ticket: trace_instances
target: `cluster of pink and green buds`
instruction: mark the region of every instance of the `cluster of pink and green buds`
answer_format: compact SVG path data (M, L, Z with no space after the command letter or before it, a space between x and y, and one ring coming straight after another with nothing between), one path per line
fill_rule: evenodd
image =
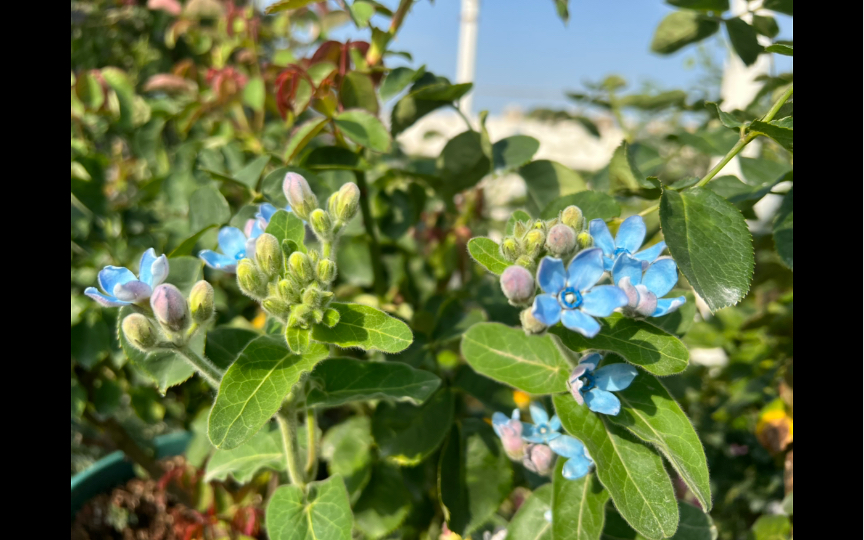
M288 172L283 180L283 190L293 213L308 224L320 242L320 251L306 247L286 238L280 242L273 234L264 233L256 238L254 256L241 259L236 268L238 283L243 293L259 301L266 312L284 324L287 345L297 354L305 351L309 342L309 332L313 324L323 324L332 328L339 320L339 312L329 307L334 294L329 290L338 273L333 252L341 230L356 213L359 205L360 191L354 183L347 183L328 198L326 210L319 207L317 198L304 178L296 173Z

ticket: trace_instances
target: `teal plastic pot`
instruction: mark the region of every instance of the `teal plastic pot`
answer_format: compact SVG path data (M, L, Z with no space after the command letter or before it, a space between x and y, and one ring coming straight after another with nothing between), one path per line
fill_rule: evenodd
M116 451L99 460L87 469L77 474L71 478L71 514L73 519L78 511L85 503L98 494L105 493L135 477L132 462L127 460L122 451ZM185 451L191 438L192 434L188 432L178 432L155 437L154 442L157 459L179 455Z

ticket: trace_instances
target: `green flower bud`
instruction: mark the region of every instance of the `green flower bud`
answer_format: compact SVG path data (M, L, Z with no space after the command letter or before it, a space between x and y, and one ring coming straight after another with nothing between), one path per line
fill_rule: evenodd
M305 289L302 296L302 303L310 307L315 308L319 307L322 297L322 291L314 284Z
M290 172L285 175L283 182L283 191L293 212L304 221L308 221L310 213L318 207L318 202L307 181L300 175L296 173Z
M531 334L537 334L543 332L546 328L546 326L535 318L534 317L531 312L533 308L529 307L520 313L520 320L526 333Z
M321 283L328 284L335 280L337 273L337 268L335 262L328 259L321 259L316 266L316 277Z
M298 251L291 254L288 262L289 270L296 283L304 286L314 278L312 261L308 255Z
M314 267L316 266L321 257L319 252L315 250L310 250L308 253L309 258L312 265Z
M304 328L308 326L308 319L314 309L305 304L297 304L292 306L287 322L287 326L293 328L299 327Z
M544 235L547 230L547 224L544 220L538 219L533 224L532 229L534 230L538 230L543 231Z
M585 220L581 209L576 206L572 205L565 208L561 213L561 221L562 223L571 227L577 231L582 231L585 227Z
M345 222L349 221L355 215L359 205L360 191L357 185L352 182L348 182L341 187L338 192L332 195L328 201L328 208L335 219Z
M560 258L569 253L576 247L577 238L573 228L560 222L550 229L549 233L546 240L546 249L554 256Z
M260 269L269 279L277 276L283 271L283 263L281 246L279 240L271 234L263 233L257 238L255 252L255 258Z
M515 261L519 257L520 253L519 243L515 237L510 236L503 239L501 245L501 253L503 257L509 261Z
M263 298L267 293L267 284L262 274L250 259L244 258L237 264L237 274L238 284L242 292L248 296L258 299Z
M186 299L176 286L169 284L160 284L154 291L150 299L151 307L157 320L166 331L179 333L184 331L192 324Z
M141 314L137 313L133 313L125 318L122 323L122 329L127 340L134 346L142 351L146 352L155 346L158 341L158 336L157 331L148 318Z
M586 230L581 232L577 236L577 243L580 250L589 248L594 245L593 237Z
M329 213L321 209L315 209L310 215L309 222L314 233L322 240L328 240L332 238L332 221Z
M537 229L533 229L526 234L523 240L523 245L526 253L529 257L534 258L538 256L547 238L543 230Z
M514 231L513 233L517 238L521 238L528 231L529 227L529 223L525 222L517 221L514 225Z
M313 309L310 315L311 318L315 324L321 324L323 320L324 312L323 310L319 309Z
M281 319L288 317L291 311L291 305L278 297L268 297L262 301L262 305L263 309L272 315Z
M296 303L300 301L299 294L294 285L289 279L283 279L278 282L277 289L279 297L289 303Z
M517 259L515 264L524 268L533 273L536 268L536 263L535 259L531 257L526 255L522 255Z
M189 303L191 315L194 322L200 324L206 323L213 317L214 311L214 292L213 288L207 281L201 280L194 285L189 296Z

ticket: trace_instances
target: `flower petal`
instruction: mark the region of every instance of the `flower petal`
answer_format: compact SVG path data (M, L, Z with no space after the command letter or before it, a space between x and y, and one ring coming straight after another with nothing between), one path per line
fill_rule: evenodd
M676 310L687 301L685 296L674 298L665 298L657 300L657 307L652 316L655 317L666 315Z
M656 244L641 251L634 254L634 257L639 260L645 261L650 263L654 261L666 247L665 241L661 241Z
M577 367L585 367L587 371L594 371L600 362L602 358L599 353L591 353L582 357Z
M592 248L583 250L577 254L568 266L568 274L567 285L581 291L588 289L596 283L602 276L604 272L603 254L601 248Z
M262 218L257 218L254 222L248 235L249 239L255 239L265 232L266 227L266 223L262 225Z
M562 475L565 479L572 480L577 480L585 476L589 472L593 462L586 457L575 457L569 459L564 465L562 469Z
M584 384L582 380L577 377L579 376L570 376L572 377L568 380L570 392L576 402L580 405L584 405L584 399L581 393L581 389ZM578 367L575 369L579 369Z
M153 289L164 282L168 276L169 272L169 263L167 257L163 254L152 263L151 268L151 277L152 281L150 284L151 288Z
M239 229L235 227L222 227L218 234L218 244L223 254L236 259L238 254L244 253L245 249L246 235Z
M540 294L535 297L531 313L533 317L546 326L553 326L558 323L561 318L561 307L556 297L548 294Z
M109 295L112 295L116 285L123 284L137 279L131 271L124 267L108 266L103 268L98 275L98 282L103 291Z
M545 442L545 437L537 432L533 425L532 425L530 430L526 430L523 426L522 439L528 442L539 444Z
M588 314L597 317L605 317L610 315L616 309L627 305L629 300L627 294L619 288L613 285L601 285L593 288L588 292L584 294L581 309Z
M625 249L631 253L635 253L637 249L641 246L645 238L646 232L646 228L643 217L638 215L633 215L623 221L619 227L615 240L616 247Z
M563 310L561 317L562 322L564 326L571 330L579 333L589 338L594 337L600 330L601 326L596 320L579 310Z
M582 442L571 436L567 435L563 435L549 442L549 447L557 454L564 457L573 458L585 457L585 448Z
M492 416L492 427L496 434L500 437L501 436L500 427L508 424L510 420L506 415L500 412L495 412Z
M236 269L236 265L237 261L231 257L211 250L202 250L198 255L205 263L208 266L215 269L233 273Z
M628 306L635 309L639 304L640 296L637 288L630 284L630 277L626 276L621 278L617 285L628 297Z
M152 280L152 265L157 259L154 248L150 248L142 254L139 264L139 274L138 279L143 282L153 287Z
M618 363L605 366L595 371L595 388L607 391L618 391L626 389L632 382L638 372L636 368L629 364L623 363Z
M136 302L150 297L152 293L152 289L148 284L138 280L134 280L125 283L116 285L113 292L116 299L127 302Z
M639 284L635 288L638 296L638 300L635 309L637 313L645 317L652 316L657 307L657 296L653 293L644 285Z
M630 278L630 284L634 286L642 283L642 262L627 254L623 254L614 261L612 269L613 282L619 286L622 279L626 277Z
M539 265L537 273L537 282L541 289L546 293L554 295L558 294L565 287L566 277L566 273L562 259L553 258L547 256L542 259Z
M645 273L642 282L646 287L658 297L663 297L670 291L678 281L677 266L674 260L670 257L662 257L653 262L648 268Z
M561 422L560 418L556 415L553 415L549 421L548 426L549 424L549 428L553 431L556 432L560 431L561 427Z
M549 420L548 414L544 407L538 403L532 402L529 406L529 412L531 416L533 422L537 425L548 424Z
M117 307L126 305L130 302L120 301L113 297L103 294L93 287L89 287L85 289L84 294L105 307Z
M589 409L595 412L611 415L617 415L620 411L620 402L616 396L610 392L595 387L585 394L585 402Z
M255 238L247 238L245 245L245 250L244 250L246 257L254 260L256 252L257 237Z
M262 217L267 224L272 217L278 210L275 206L269 203L264 203L259 206L259 210L255 217Z
M598 218L590 221L589 226L589 232L593 239L596 246L600 247L605 255L610 256L612 255L615 249L615 244L607 225L603 220Z

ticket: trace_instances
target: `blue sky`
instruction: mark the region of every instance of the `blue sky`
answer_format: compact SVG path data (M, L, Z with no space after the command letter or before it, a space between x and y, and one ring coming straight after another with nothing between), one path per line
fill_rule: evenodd
M489 109L493 114L501 112L506 105L514 103L526 110L535 107L562 107L570 103L563 96L566 90L579 90L585 80L597 81L612 73L623 76L634 90L647 82L661 89L692 88L706 73L697 66L687 67L688 59L695 59L696 48L691 46L670 56L660 56L650 52L649 47L655 29L664 16L674 9L659 0L570 0L570 22L565 26L557 16L552 0L481 0L478 33L474 110ZM455 79L461 4L459 0L419 0L409 14L392 48L413 54L413 63L394 58L388 60L387 66L406 64L416 67L425 64L429 71ZM711 55L721 66L725 54L723 30L706 42ZM368 30L362 31L346 26L333 33L333 39L368 39ZM780 38L792 39L792 17L779 15ZM791 58L780 56L774 71L781 72L791 69ZM395 7L397 0L383 0L384 5ZM386 21L380 21L378 25L386 27Z

